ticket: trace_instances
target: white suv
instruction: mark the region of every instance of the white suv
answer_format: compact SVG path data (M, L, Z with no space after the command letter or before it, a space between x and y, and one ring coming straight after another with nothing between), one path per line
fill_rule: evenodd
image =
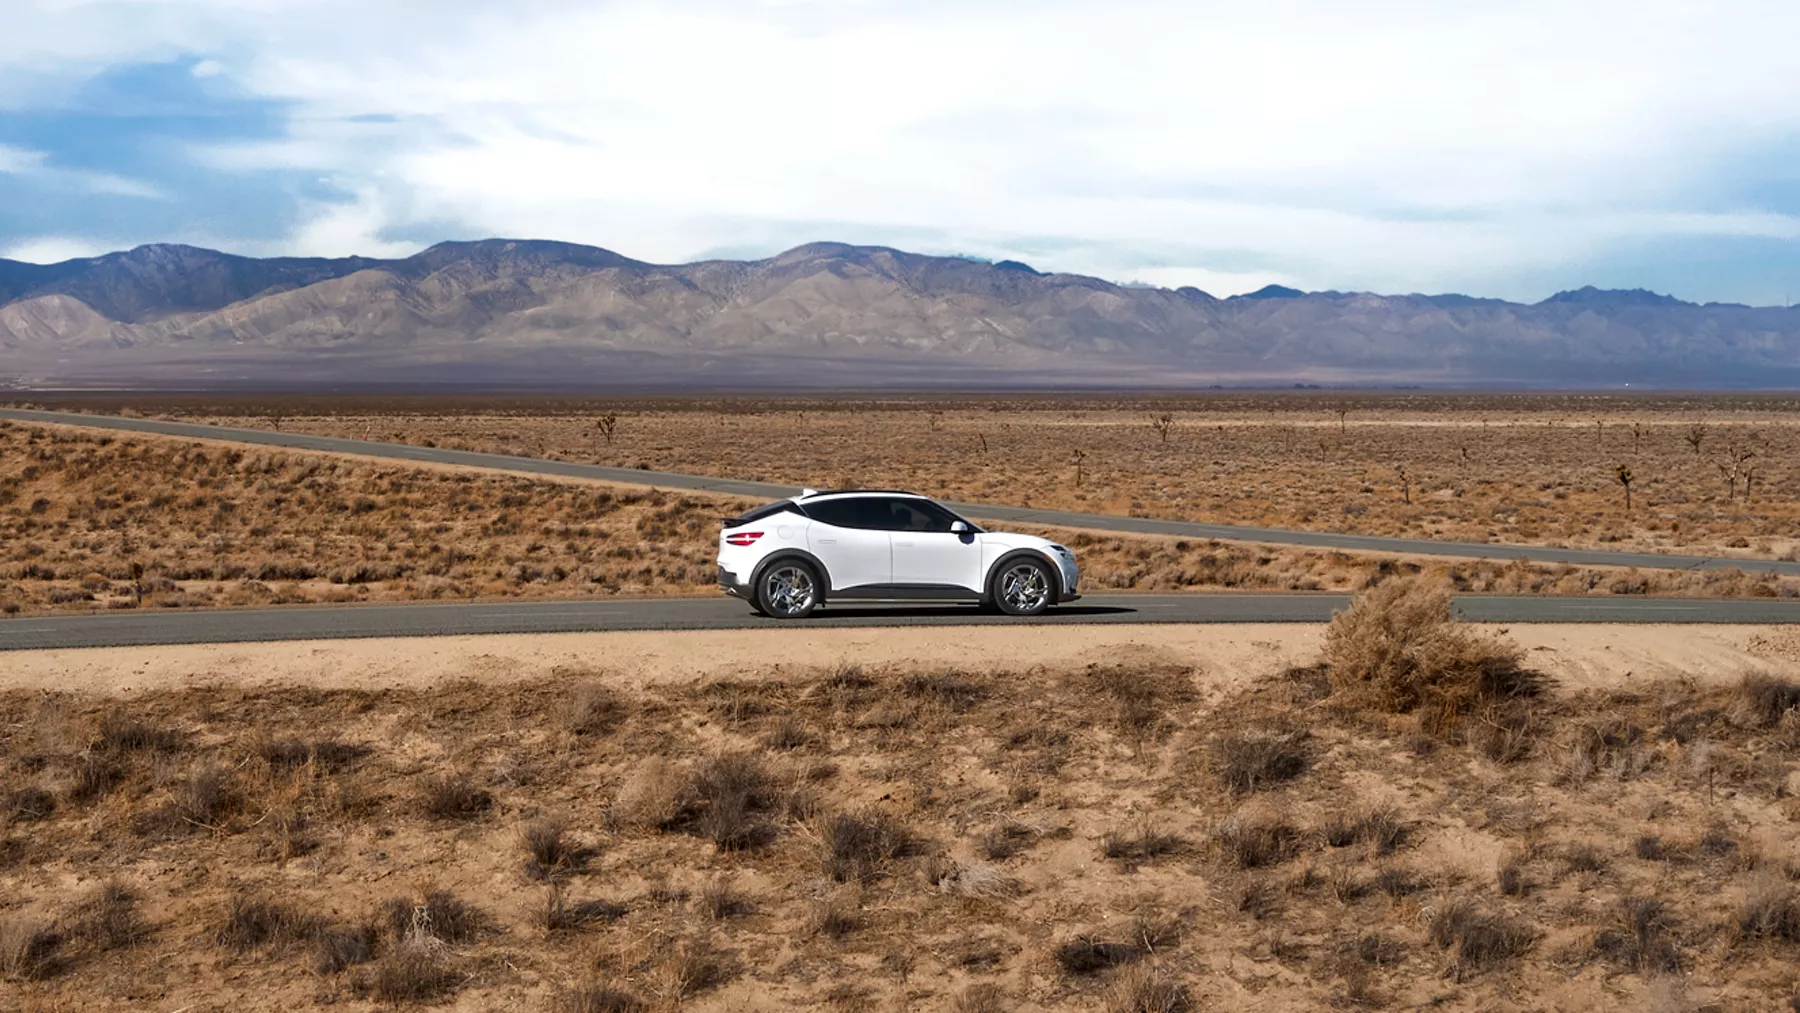
M779 618L802 618L827 601L943 601L981 604L1012 615L1037 615L1053 604L1076 600L1078 569L1071 550L1045 539L1029 535L984 531L927 497L903 492L871 490L820 492L808 489L799 496L757 508L724 523L719 550L719 586L729 594L748 600L761 612Z

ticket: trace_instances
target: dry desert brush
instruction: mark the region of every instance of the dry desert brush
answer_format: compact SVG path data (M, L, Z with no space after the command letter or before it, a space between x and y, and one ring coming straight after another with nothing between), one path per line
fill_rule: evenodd
M1416 580L1389 580L1357 596L1350 608L1332 618L1323 648L1336 699L1344 703L1390 713L1418 712L1429 730L1442 733L1458 727L1465 718L1494 709L1506 701L1534 697L1542 690L1543 678L1523 666L1521 651L1508 640L1476 632L1453 618L1449 593Z

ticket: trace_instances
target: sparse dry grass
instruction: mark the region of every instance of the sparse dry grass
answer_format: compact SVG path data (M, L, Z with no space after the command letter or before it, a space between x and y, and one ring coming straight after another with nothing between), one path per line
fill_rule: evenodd
M818 402L796 414L749 401L647 403L623 412L615 443L595 442L591 419L551 399L482 414L478 405L442 399L396 411L345 404L258 405L259 415L196 413L203 420L346 436L814 485L904 487L949 498L1107 513L1444 539L1742 555L1746 569L1685 572L1395 558L1306 549L1036 528L1077 548L1090 590L1359 590L1396 573L1423 573L1444 588L1484 594L1800 596L1800 580L1757 573L1752 560L1795 557L1800 542L1786 535L1800 519L1800 475L1787 469L1800 429L1790 406L1720 398L1716 411L1693 401L1359 399L1344 433L1317 398L1202 398L1180 408L1166 445L1129 403L1020 400L933 404ZM748 504L726 498L424 469L315 454L208 446L180 440L4 423L0 435L0 613L356 601L710 594L715 520ZM1758 447L1751 499L1727 498L1711 453L1733 444ZM1628 457L1640 479L1638 508L1628 515L1615 497L1614 466ZM1067 453L1085 447L1088 481L1074 487ZM1683 440L1696 421L1709 427L1699 456ZM1397 468L1407 468L1413 503L1400 497Z
M477 399L286 399L179 398L89 399L95 411L127 405L146 412L264 428L279 414L281 429L825 487L900 487L960 500L1246 524L1475 541L1612 547L1773 558L1789 554L1800 509L1800 474L1791 465L1800 446L1800 422L1793 397L1746 395L1613 396L1584 394L1491 395L1221 392L1182 396L753 399L538 399L483 403ZM1752 449L1757 470L1746 503L1741 478L1730 496L1718 465L1733 446ZM1615 478L1621 463L1638 476L1629 513ZM592 424L603 413L619 416L613 440L598 439ZM1610 576L1624 585L1659 584L1658 575ZM1165 413L1173 417L1166 442L1150 420ZM1074 451L1082 450L1083 481L1076 485ZM1699 452L1687 440L1701 426Z
M1566 1002L1646 1007L1658 982L1678 978L1694 1003L1734 1013L1786 1001L1800 941L1793 838L1779 714L1742 704L1769 696L1763 686L1670 684L1575 696L1547 688L1531 705L1553 744L1502 766L1465 736L1410 749L1423 717L1328 693L1326 673L1287 674L1219 696L1195 672L1120 662L1006 678L977 672L845 667L718 682L637 684L596 668L525 683L352 690L197 688L132 692L131 696L0 694L0 791L48 793L48 810L4 827L0 971L26 1003L60 1010L227 1000L246 1011L436 1003L459 1009L735 1010L752 994L810 1008L1029 1009L1200 1010L1257 1002L1276 1013L1332 1007L1545 1008ZM140 833L141 816L161 812L198 772L223 770L238 802L226 817L188 833ZM1644 752L1632 778L1568 779L1563 748L1618 724ZM430 778L481 786L491 798L473 818L436 818L420 802L419 785ZM1240 781L1218 744L1242 740L1260 772L1270 736L1307 757ZM582 684L612 693L602 731L572 728L567 705ZM315 847L298 856L270 848L268 812L303 821ZM864 716L884 699L916 708L900 730L865 727ZM104 791L80 794L80 761L103 756L114 766ZM803 749L765 747L781 725L804 731Z

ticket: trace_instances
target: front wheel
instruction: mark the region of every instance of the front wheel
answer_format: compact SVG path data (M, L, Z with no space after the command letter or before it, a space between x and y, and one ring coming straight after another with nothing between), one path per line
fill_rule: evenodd
M1000 567L993 581L990 596L994 606L1003 613L1016 616L1030 616L1040 614L1052 603L1054 580L1046 564L1028 557L1008 561Z
M820 598L820 581L815 570L807 563L796 560L784 560L774 564L766 570L757 584L756 603L760 610L769 616L780 619L796 619L808 617L817 608Z

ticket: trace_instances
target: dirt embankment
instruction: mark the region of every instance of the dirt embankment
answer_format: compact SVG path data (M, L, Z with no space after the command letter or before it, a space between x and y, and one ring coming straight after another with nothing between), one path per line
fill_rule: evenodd
M1288 625L622 633L18 653L0 665L0 971L11 1008L275 1011L305 1008L592 1011L658 1009L1184 1010L1329 1008L1767 1010L1789 1001L1800 937L1793 769L1800 756L1800 685L1783 679L1800 653L1800 632L1777 628L1513 627L1507 635L1548 686L1490 711L1393 713L1349 703L1340 672L1319 668L1322 628Z

